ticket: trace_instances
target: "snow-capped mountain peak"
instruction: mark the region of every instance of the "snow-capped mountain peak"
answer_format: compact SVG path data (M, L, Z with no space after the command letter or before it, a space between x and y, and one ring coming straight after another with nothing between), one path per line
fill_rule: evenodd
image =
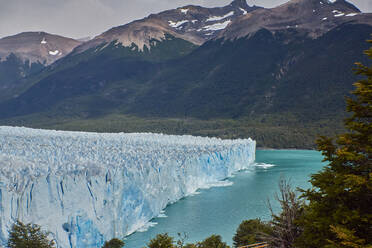
M153 39L160 41L164 40L166 35L168 34L174 37L183 39L197 45L199 45L210 39L215 37L235 19L259 8L255 6L249 7L245 0L235 0L230 4L223 7L211 8L207 8L199 6L189 5L155 14L153 14L144 19L135 21L125 25L113 28L105 32L78 48L77 52L84 51L103 43L107 43L116 42L126 47L131 47L134 43L140 51L143 51L145 46L151 50L150 41Z

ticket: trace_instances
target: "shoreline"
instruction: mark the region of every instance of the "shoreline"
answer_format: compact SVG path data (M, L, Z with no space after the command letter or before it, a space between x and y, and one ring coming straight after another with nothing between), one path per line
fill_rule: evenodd
M317 151L316 149L300 148L275 148L261 147L257 147L256 150L257 151L261 150L264 151L280 150L285 151L292 151L290 150L297 151L301 150L312 151Z

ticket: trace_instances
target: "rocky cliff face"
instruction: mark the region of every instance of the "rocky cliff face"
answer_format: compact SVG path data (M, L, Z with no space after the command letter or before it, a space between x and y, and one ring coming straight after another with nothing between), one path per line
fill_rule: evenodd
M5 60L11 54L13 54L19 58L24 62L29 60L29 63L39 63L44 65L48 65L70 53L75 47L81 44L81 42L73 39L60 36L56 35L49 34L44 32L26 32L15 35L7 37L0 39L0 56L1 60Z

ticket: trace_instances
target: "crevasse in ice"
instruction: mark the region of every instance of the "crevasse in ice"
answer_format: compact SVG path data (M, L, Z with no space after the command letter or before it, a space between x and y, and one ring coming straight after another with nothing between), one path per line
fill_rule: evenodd
M229 176L236 171L247 168L255 159L255 141L250 139L226 140L188 136L177 136L146 133L116 134L55 131L12 127L0 127L0 241L6 242L9 229L17 218L25 223L36 223L49 231L59 247L101 247L104 241L116 237L121 238L135 231L159 214L166 205L194 192L199 188L205 187Z

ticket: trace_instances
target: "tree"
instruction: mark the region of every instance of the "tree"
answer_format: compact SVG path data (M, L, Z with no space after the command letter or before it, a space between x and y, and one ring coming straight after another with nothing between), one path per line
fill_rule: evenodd
M233 238L235 248L236 247L244 246L246 245L253 244L265 241L265 240L264 236L272 233L272 229L270 225L261 221L260 219L249 219L251 220L246 220L241 223L238 228Z
M272 232L266 236L265 241L269 242L273 247L286 248L290 248L294 247L296 239L301 235L302 231L302 227L297 223L298 219L303 215L304 202L300 200L295 191L291 187L289 182L282 178L279 183L279 195L274 196L281 206L281 213L278 215L276 215L270 205L270 208L272 219L270 222L272 230Z
M106 241L103 246L102 248L121 248L126 244L123 241L116 238L111 239L110 241Z
M304 231L298 241L299 247L350 247L355 248L372 247L372 122L372 67L367 67L357 62L357 74L366 77L354 84L353 97L347 98L347 111L351 113L350 117L345 120L345 125L347 132L337 137L336 141L330 138L322 137L317 141L319 149L329 164L320 172L312 176L310 181L313 188L304 192L303 196L308 200L309 204L301 221ZM372 60L372 47L365 52Z
M24 224L19 221L15 222L9 232L9 237L7 245L8 248L49 248L54 247L54 241L48 241L48 232L41 231L41 226L34 224Z
M197 245L190 243L192 244L187 244L182 247L184 248L197 248Z
M207 238L203 241L198 243L197 246L199 248L231 248L224 242L222 242L222 239L220 235L213 235Z
M174 247L173 242L174 242L172 237L168 236L168 234L166 233L164 234L158 234L155 239L150 240L150 243L148 244L148 248L172 248Z

